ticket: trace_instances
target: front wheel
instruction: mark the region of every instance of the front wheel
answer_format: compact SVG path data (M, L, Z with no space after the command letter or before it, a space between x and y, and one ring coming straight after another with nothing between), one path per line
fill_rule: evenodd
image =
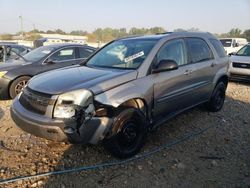
M22 90L26 85L28 81L31 77L27 76L23 76L21 77L20 77L13 81L11 85L10 84L9 93L11 98L14 99Z
M132 156L138 153L143 146L146 140L147 134L147 126L144 114L139 110L134 108L128 108L122 110L118 112L118 114L114 119L114 125L112 131L112 135L108 138L104 139L103 144L105 149L109 151L112 155L118 158L127 158Z
M207 104L208 110L212 112L216 112L222 109L224 102L225 98L226 88L225 84L223 82L219 82L216 86L210 99L210 100Z

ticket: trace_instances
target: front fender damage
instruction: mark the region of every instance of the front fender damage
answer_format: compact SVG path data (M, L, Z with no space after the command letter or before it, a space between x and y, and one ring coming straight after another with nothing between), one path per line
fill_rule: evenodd
M105 136L109 130L113 122L113 119L107 116L106 109L107 108L103 108L100 104L93 104L94 102L93 100L89 100L89 104L82 106L78 106L76 110L76 115L70 119L66 119L64 120L65 126L63 130L66 135L71 143L87 143L96 144L100 141L104 139ZM104 112L103 114L103 109L105 110Z

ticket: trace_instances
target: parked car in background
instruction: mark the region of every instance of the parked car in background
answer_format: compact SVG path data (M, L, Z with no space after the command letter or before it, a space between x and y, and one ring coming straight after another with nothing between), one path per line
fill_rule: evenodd
M233 53L238 51L241 48L248 43L247 40L248 39L242 38L221 38L220 40L225 49L227 54Z
M32 50L32 48L21 45L20 45L13 43L0 42L0 63L6 62L8 61L16 58L20 56L18 55L24 55Z
M155 128L172 117L184 111L200 104L205 103L210 111L215 112L220 110L223 106L228 80L228 58L219 40L209 33L181 32L183 33L168 33L149 36L133 37L118 39L105 46L80 65L52 71L37 76L32 78L21 94L14 100L11 109L11 115L13 119L20 128L35 135L56 141L69 141L73 143L89 143L96 144L103 140L104 147L115 156L121 158L129 157L139 152L145 142L148 130Z
M29 53L22 56L20 55L17 59L10 61L7 63L0 64L0 99L7 99L11 98L13 99L16 95L20 93L23 88L27 83L29 79L35 75L51 70L73 65L80 63L92 54L96 49L92 47L84 45L60 44L52 45L40 47L33 50Z
M250 81L250 44L248 44L243 47L236 53L232 53L229 55L231 55L230 59L231 61L229 69L230 77L230 79L234 80L245 81Z

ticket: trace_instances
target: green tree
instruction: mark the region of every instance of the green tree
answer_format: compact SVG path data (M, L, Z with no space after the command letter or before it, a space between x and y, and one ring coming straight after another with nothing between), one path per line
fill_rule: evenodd
M234 28L230 30L228 34L229 37L240 37L242 32L239 28Z
M88 34L88 32L87 31L79 30L75 30L73 31L72 31L68 34L73 35L84 36Z
M249 43L250 41L250 29L248 29L244 31L242 35L242 37L246 38Z
M154 34L167 32L166 31L164 28L160 27L153 27L149 29L150 34Z
M56 29L55 32L57 34L67 34L67 33L60 29Z
M172 31L177 32L183 32L187 31L187 30L180 28L178 28Z

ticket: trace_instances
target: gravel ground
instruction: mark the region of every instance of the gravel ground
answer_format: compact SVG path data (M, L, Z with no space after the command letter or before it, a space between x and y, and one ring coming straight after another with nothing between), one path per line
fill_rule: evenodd
M52 176L23 181L2 185L0 187L57 187L61 188L72 187L187 187L250 187L250 84L244 84L230 83L227 92L227 96L223 110L217 113L208 113L203 108L199 107L193 109L176 117L149 135L148 141L141 154L150 151L154 148L173 141L190 132L197 128L203 129L209 126L213 126L202 134L178 144L167 150L163 150L140 161L134 161L127 164L96 170ZM23 132L15 126L9 115L10 101L1 101L0 107L0 180L13 177L27 175L33 175L39 173L95 164L115 160L100 145L96 146L86 145L70 145L63 143L55 143L39 138L35 137Z

